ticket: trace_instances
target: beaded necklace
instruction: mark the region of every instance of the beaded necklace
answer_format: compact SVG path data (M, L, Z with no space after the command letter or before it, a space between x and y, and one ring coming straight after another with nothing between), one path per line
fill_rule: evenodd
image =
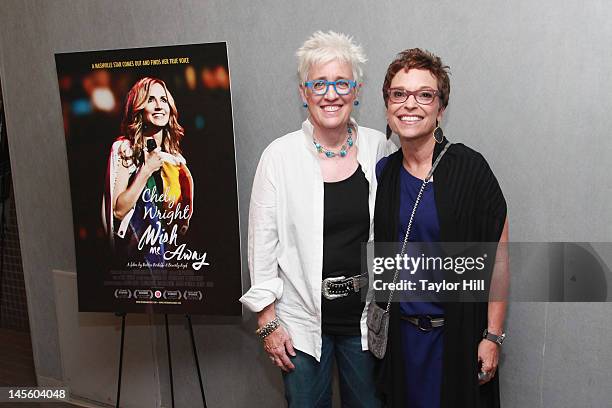
M342 158L347 156L349 149L353 146L354 142L352 138L352 131L351 127L347 127L347 131L348 135L346 142L342 145L339 152L335 152L327 148L322 145L313 137L313 143L318 153L323 153L326 157L331 158L338 156Z

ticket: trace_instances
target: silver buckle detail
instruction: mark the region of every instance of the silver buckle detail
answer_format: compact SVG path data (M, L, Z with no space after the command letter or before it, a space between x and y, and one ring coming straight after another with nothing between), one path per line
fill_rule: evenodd
M353 277L353 290L357 293L359 293L362 285L362 284L361 280L364 278L361 276L357 277Z
M349 293L338 294L334 294L330 293L330 289L328 285L331 282L336 282L346 280L346 277L342 276L338 277L332 277L324 279L322 283L322 295L327 299L331 300L343 297L348 296Z

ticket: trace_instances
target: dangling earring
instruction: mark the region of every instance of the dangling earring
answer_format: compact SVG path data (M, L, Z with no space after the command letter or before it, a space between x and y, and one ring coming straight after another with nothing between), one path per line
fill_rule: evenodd
M358 106L359 105L359 101L357 100L355 100L354 103L355 106Z
M433 137L437 143L442 143L444 139L444 134L442 129L438 126L438 122L436 120L436 127L433 132Z
M392 130L388 124L386 127L386 138L389 139L392 135Z
M304 109L305 108L309 107L308 106L308 105L305 101L303 104Z

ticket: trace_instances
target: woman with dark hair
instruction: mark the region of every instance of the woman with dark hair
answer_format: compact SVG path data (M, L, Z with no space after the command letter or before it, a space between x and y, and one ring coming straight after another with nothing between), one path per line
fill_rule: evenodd
M129 254L141 253L148 262L163 262L164 249L173 243L160 238L166 234L170 237L186 233L193 210L193 180L178 146L185 132L178 122L178 114L174 100L164 82L156 78L146 77L139 80L128 92L121 127L122 135L113 143L108 163L106 192L104 199L103 217L106 230L115 250ZM116 245L117 236L125 245ZM160 251L148 251L153 245Z
M505 242L508 238L508 230L506 202L496 178L482 155L460 143L450 144L441 131L440 124L449 99L450 89L448 70L439 57L420 49L409 49L400 53L387 70L383 90L388 125L387 136L394 132L400 137L401 149L377 163L378 186L374 222L375 241L380 242L403 242L410 223L408 242ZM388 407L499 407L499 387L497 369L501 344L505 336L503 330L507 303L502 298L479 303L429 302L397 302L391 304L387 352L379 366L379 388ZM507 258L501 244L497 249L496 270L507 271ZM437 158L441 158L431 173Z

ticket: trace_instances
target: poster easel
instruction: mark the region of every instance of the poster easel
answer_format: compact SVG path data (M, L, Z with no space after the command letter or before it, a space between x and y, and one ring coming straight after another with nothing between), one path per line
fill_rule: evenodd
M124 351L125 329L126 313L116 313L116 317L121 317L120 353L119 354L119 366L117 390L116 401L116 408L120 408L120 402L122 379L123 357ZM207 408L202 376L199 361L195 340L191 318L191 315L187 314L186 317L188 324L192 349L196 367L201 395L204 408ZM168 356L168 360L172 408L175 408L174 393L171 351L168 318L168 314L164 314L167 350Z

